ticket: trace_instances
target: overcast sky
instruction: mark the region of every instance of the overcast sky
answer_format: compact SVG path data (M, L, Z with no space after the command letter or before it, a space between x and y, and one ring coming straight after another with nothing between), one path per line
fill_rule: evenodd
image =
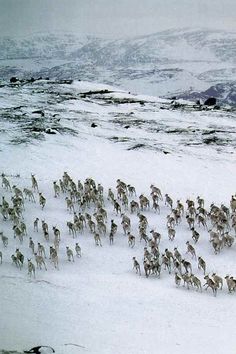
M196 27L222 29L232 31L236 31L236 0L0 0L0 35L23 35L38 32L53 32L57 31L70 32L75 32L79 34L94 34L100 36L117 37L132 36L152 33L171 28Z

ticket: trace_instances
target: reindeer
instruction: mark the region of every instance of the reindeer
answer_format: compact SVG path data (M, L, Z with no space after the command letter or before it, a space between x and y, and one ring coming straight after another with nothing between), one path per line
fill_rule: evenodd
M16 267L20 269L21 271L22 266L20 261L19 260L15 255L11 255L12 263L16 265Z
M97 246L101 246L102 247L101 239L99 234L97 233L94 234L95 245Z
M129 230L130 232L130 226L131 228L130 223L131 222L128 223L122 220L121 224L123 228L124 233L125 235L128 234Z
M44 220L40 221L42 222L42 227L43 231L47 231L48 233L48 225ZM36 220L37 220L37 219L36 218Z
M187 207L188 209L195 206L194 201L189 199L186 200Z
M113 245L114 241L114 235L111 231L109 234L109 239L110 245Z
M192 228L194 228L195 220L194 218L189 215L186 215L186 220L189 226L190 231Z
M198 289L196 290L200 290L202 293L202 287L200 279L195 276L196 275L191 274L190 276L192 284Z
M218 289L219 287L221 291L223 287L223 279L215 273L213 273L212 276L213 280L217 286Z
M218 288L216 283L207 275L203 278L207 281L206 282L203 286L207 286L206 287L205 291L206 290L210 287L212 290L213 291L213 295L216 296L217 294L217 290Z
M71 222L68 221L67 224L69 230L69 234L72 234L73 238L76 236L77 228L75 224Z
M135 187L134 187L129 184L127 186L128 191L128 195L131 197L135 195L136 197L136 192Z
M28 260L28 275L31 277L33 273L35 279L35 266L29 258Z
M163 199L162 194L160 188L157 187L152 184L151 183L150 189L151 187L151 195L155 195L154 194L158 196L158 199L159 197L162 201Z
M235 238L233 236L229 235L229 232L225 232L223 236L223 240L224 244L225 245L229 247L231 247L233 245Z
M132 235L129 231L127 235L128 235L128 243L129 247L132 247L132 249L135 245L135 237L136 236Z
M127 215L123 213L124 214L121 214L122 219L121 224L124 223L129 224L127 225L131 225L131 220Z
M118 215L119 212L121 215L121 207L119 203L118 204L117 200L114 200L114 205L113 203L114 209L117 215Z
M23 266L24 260L24 255L20 252L18 248L16 250L16 256L19 261L21 264L21 266Z
M108 191L108 195L107 199L111 201L112 202L114 202L115 198L115 196L112 190L109 188Z
M214 251L215 254L219 253L222 248L223 244L222 240L219 238L218 233L217 235L213 237L210 241L212 244Z
M176 271L175 273L175 282L176 286L178 286L179 287L181 283L182 278Z
M38 184L34 174L31 174L32 189L35 191L37 190L37 193L39 191L38 186Z
M153 200L152 209L155 209L153 210L159 214L160 214L160 207L157 200Z
M3 232L0 232L0 236L2 240L4 248L5 246L5 249L8 245L8 237L3 234Z
M185 269L185 270L187 274L189 270L191 275L192 271L192 268L191 263L187 261L184 259L183 260L182 258L181 263Z
M172 209L172 212L175 222L176 225L180 224L181 220L181 213L179 209L177 207L176 209Z
M117 225L112 218L111 223L111 232L114 236L116 234L118 226Z
M19 225L20 228L24 236L27 236L27 234L28 236L27 231L26 225L22 220Z
M8 190L8 188L11 192L11 188L9 180L8 180L4 174L2 174L2 187Z
M183 217L184 214L184 207L182 203L181 204L180 200L177 200L177 205L176 209L177 209Z
M89 220L88 221L88 225L91 233L95 233L96 227L96 226L95 222L91 219Z
M74 263L74 258L73 251L68 247L70 246L66 246L66 252L68 260L69 261L71 261L71 258Z
M138 213L140 209L139 204L139 203L133 200L130 202L130 206L131 214L136 212L137 213Z
M24 196L25 194L25 199L29 198L28 199L28 200L35 203L35 200L33 192L29 189L28 188L24 188L23 190Z
M37 231L38 233L38 226L39 218L37 217L34 221L33 223L34 231Z
M182 274L181 264L180 260L179 262L176 258L173 260L174 269L180 273L178 274Z
M42 208L42 210L43 210L46 204L46 198L41 194L43 193L39 193L39 203Z
M75 212L74 205L73 201L68 197L65 198L67 206L67 210L69 210L69 212L73 212L74 213Z
M202 269L204 273L205 276L206 270L206 262L203 260L204 259L199 256L198 259L198 269Z
M106 233L106 227L105 223L101 222L98 222L97 224L97 228L99 233L105 235Z
M174 256L178 261L179 262L181 263L182 261L182 257L180 253L177 248L176 246L174 249Z
M38 242L38 255L43 256L45 257L43 258L46 258L46 254L44 246Z
M171 263L169 258L164 254L162 254L162 261L161 265L165 265L164 266L165 271L167 269L169 274L171 274Z
M77 242L75 245L76 256L81 257L81 248Z
M195 244L198 242L200 235L194 228L191 228L192 234L192 238Z
M34 252L35 245L33 240L31 236L29 239L29 247L32 251L33 255L35 251Z
M174 227L176 223L175 218L171 215L167 215L167 227L172 227L173 228Z
M225 277L229 293L231 293L231 292L236 290L236 281L231 275L231 277L228 275Z
M150 232L152 235L154 241L157 246L160 244L161 236L161 234L153 230L150 231Z
M204 208L204 205L205 203L203 198L200 198L200 196L197 196L197 201L200 208Z
M55 198L59 196L60 194L60 187L57 183L56 181L53 182L54 196Z
M169 206L172 210L173 207L173 201L171 197L167 194L165 194L165 205Z
M2 205L0 205L0 213L2 214L3 220L7 220L8 218L9 212L9 208Z
M133 259L133 269L135 269L137 274L141 275L141 272L140 265L136 259L135 257L131 258Z
M149 262L145 260L143 263L144 268L145 276L148 278L151 272L151 266Z
M190 276L188 272L185 273L181 275L181 276L184 282L184 286L183 284L184 287L186 283L187 284L187 288L189 291L189 288L190 290L189 285L193 285L192 284L191 274Z
M151 260L150 265L151 271L151 275L152 274L159 276L157 277L160 278L161 268L161 266L157 257L156 259L155 257Z
M175 229L169 226L167 226L168 230L168 236L170 241L173 241L175 237L176 233Z
M139 231L140 241L140 243L143 239L147 245L148 240L149 241L148 237L143 229L141 228Z
M196 259L196 254L195 249L189 242L189 241L186 242L187 248L187 252L185 253L189 253L193 256L192 257Z
M142 211L145 209L150 208L150 203L147 197L142 194L139 196L140 207Z
M236 210L236 197L234 196L232 196L231 199L230 203L230 207L232 211L233 214Z
M20 227L16 225L13 226L14 234L14 238L18 237L21 244L23 241L23 236L24 234Z
M37 269L38 267L41 271L42 268L42 264L47 272L47 270L46 264L43 257L44 256L38 255L36 254L38 253L34 253L36 263Z
M61 240L61 236L60 238L61 234L60 231L57 227L53 226L53 229L52 227L54 234L55 238L59 239L57 240L60 241Z
M50 247L50 258L55 268L59 270L58 263L59 265L58 256L56 249L51 246Z
M207 225L205 216L201 214L198 214L197 217L197 221L199 228L201 224L204 228L208 229L207 228Z

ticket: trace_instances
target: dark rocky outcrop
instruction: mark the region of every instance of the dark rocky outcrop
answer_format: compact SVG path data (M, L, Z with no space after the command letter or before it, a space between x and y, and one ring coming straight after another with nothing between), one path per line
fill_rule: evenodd
M209 97L204 103L204 105L211 106L215 106L216 104L216 98L212 97Z

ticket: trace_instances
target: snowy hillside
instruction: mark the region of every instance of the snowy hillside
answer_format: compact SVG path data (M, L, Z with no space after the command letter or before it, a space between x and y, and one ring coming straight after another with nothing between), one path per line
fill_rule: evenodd
M175 285L175 270L171 261L171 274L162 266L160 278L155 274L145 277L143 265L144 246L150 251L150 245L139 239L139 218L136 212L131 213L129 203L127 210L118 197L116 188L118 179L136 188L136 195L128 195L128 202L138 201L142 193L150 200L151 207L140 211L148 220L146 233L150 239L152 229L162 234L159 246L160 261L167 248L173 253L176 246L183 258L192 264L192 272L205 284L203 271L198 268L198 261L187 252L187 240L194 246L197 257L201 256L206 262L206 273L210 275L214 272L223 278L227 275L236 277L235 255L236 243L226 244L215 253L208 230L196 222L195 228L201 236L195 245L186 218L187 199L193 200L197 208L197 196L205 199L204 207L209 213L211 202L220 207L222 203L229 208L231 196L235 194L235 148L236 142L235 111L231 109L213 109L201 110L193 104L180 100L174 102L149 96L131 94L107 85L79 81L70 82L43 80L37 80L32 83L4 84L0 89L0 151L1 173L4 173L12 189L0 182L0 197L1 201L0 230L8 239L7 248L0 242L0 247L3 257L0 267L1 318L0 323L0 349L22 351L38 345L51 345L58 354L90 353L95 354L153 354L157 352L183 354L211 353L222 354L222 347L227 354L233 354L235 350L234 321L235 315L235 291L229 294L225 278L222 290L218 289L217 296L213 296L211 289L198 291L194 286ZM73 198L68 190L54 197L53 181L62 180L65 171L69 174L77 187L79 179L82 183L91 179L104 187L104 207L107 211L106 234L100 232L102 246L96 246L93 233L88 225L74 237L69 231L67 222L74 222L73 210L69 210L65 197ZM33 191L35 202L26 199L20 220L26 224L27 234L21 243L18 236L14 238L13 223L9 215L4 218L2 197L12 205L16 188L32 190L31 174L35 174L41 194L46 198L45 208L40 208L38 191ZM180 223L173 226L177 232L172 242L168 237L167 218L172 212L164 200L159 200L160 214L152 208L151 184L160 187L163 197L168 193L176 209L178 199L183 203L185 210ZM27 259L35 260L29 245L31 236L37 252L39 242L46 248L46 269L36 269L35 279L27 274ZM136 238L134 247L130 247L121 223L123 217L115 212L111 200L107 199L109 187L113 191L122 209L131 221L131 232ZM50 246L56 247L53 225L61 231L58 253L59 269L55 269L49 258ZM89 213L96 225L95 213L97 209L93 201L84 208L76 198L73 202L76 215ZM21 270L12 263L11 256L17 248L24 254L25 262ZM110 243L111 219L118 225L113 244ZM42 219L49 224L49 242L45 239L41 225ZM141 264L141 277L133 269L133 256ZM66 251L67 246L73 250L74 261L68 261ZM81 247L82 257L75 256L76 241ZM229 218L229 232L234 242L235 231ZM34 229L33 222L39 217L39 232ZM208 216L207 229L214 228Z
M179 98L181 98L195 101L198 100L202 100L204 103L206 99L210 97L214 97L217 98L218 102L225 104L235 105L236 99L236 82L231 82L233 83L225 83L227 84L222 83L214 85L202 92L199 92L189 91L176 96Z
M76 79L102 82L106 84L117 85L124 89L139 93L162 96L176 95L184 91L195 91L199 92L207 90L210 86L221 84L228 85L235 82L235 46L236 34L222 31L198 30L182 29L184 30L171 30L135 38L111 40L92 37L58 34L40 34L22 38L0 38L0 77L8 80L11 76L28 77L32 76L65 79ZM234 98L228 103L235 103Z

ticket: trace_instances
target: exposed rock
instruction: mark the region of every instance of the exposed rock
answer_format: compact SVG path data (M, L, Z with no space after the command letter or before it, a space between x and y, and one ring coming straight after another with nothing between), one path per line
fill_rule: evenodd
M19 79L16 77L11 77L10 80L11 83L14 83L19 82Z
M45 133L54 135L57 133L55 131L50 129L51 128L49 128L45 130Z
M45 114L43 110L36 110L31 113L33 114L41 114L41 116L45 116Z
M212 97L209 97L204 103L204 105L211 106L215 106L216 104L216 98Z

